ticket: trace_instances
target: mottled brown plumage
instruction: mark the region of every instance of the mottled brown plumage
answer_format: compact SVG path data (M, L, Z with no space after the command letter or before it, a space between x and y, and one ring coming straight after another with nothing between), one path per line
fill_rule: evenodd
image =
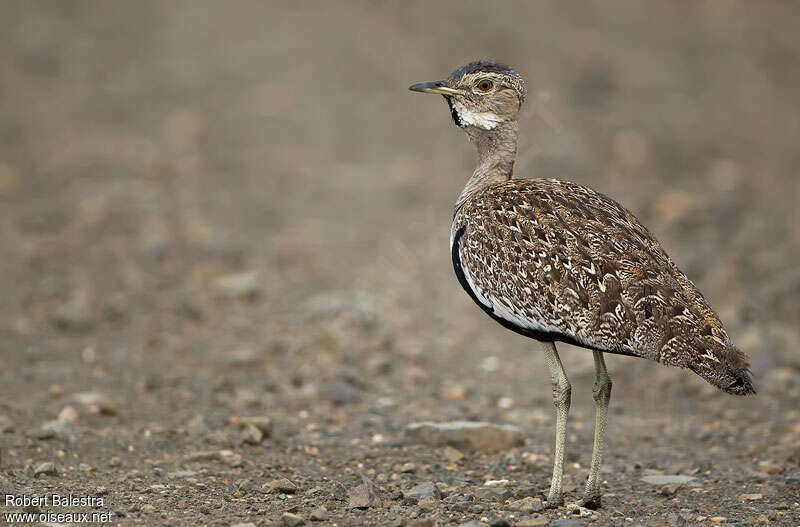
M732 344L719 319L692 282L675 265L649 231L634 216L615 201L588 188L564 181L537 179L514 179L484 188L465 201L454 216L453 233L464 229L457 248L462 266L476 297L501 317L542 337L569 342L598 350L647 358L664 364L689 368L712 384L731 394L754 393L745 356Z
M638 219L614 200L584 186L557 180L512 179L517 144L518 114L527 93L523 79L509 66L489 61L475 61L455 70L446 80L411 85L410 90L444 95L455 124L465 131L478 150L478 166L457 199L451 233L451 254L457 278L470 297L488 314L505 327L541 342L552 380L557 419L553 474L546 507L556 507L563 503L562 482L566 423L572 390L554 344L563 341L593 350L596 374L593 395L596 406L595 436L590 470L581 504L599 508L601 501L599 470L602 461L611 383L602 353L607 352L647 358L664 364L688 368L718 388L734 395L755 394L746 356L732 344L719 319L692 282L682 273Z

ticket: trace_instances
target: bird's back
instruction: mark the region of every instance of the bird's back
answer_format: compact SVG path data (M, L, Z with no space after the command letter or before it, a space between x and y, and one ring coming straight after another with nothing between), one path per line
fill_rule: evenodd
M632 214L615 201L584 186L558 180L514 179L481 189L462 204L456 212L452 233L454 267L463 287L484 310L508 328L541 340L561 340L594 349L643 357L674 366L687 367L720 389L735 394L754 393L746 356L733 346L719 319L692 282L676 266L653 236Z

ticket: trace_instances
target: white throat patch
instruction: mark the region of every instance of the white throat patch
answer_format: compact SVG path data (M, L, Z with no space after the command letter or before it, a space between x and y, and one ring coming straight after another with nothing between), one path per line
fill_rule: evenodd
M492 112L472 112L459 102L455 100L453 102L453 106L461 122L465 125L474 126L486 130L493 130L499 123L503 122L503 118Z

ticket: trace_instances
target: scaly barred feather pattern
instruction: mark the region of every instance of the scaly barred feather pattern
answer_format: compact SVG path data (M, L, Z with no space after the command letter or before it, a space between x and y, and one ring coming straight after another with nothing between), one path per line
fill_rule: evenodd
M692 282L679 270L650 232L631 213L615 201L587 187L565 181L537 179L512 179L480 189L457 208L452 228L454 266L462 284L481 307L506 326L537 339L565 341L593 349L648 358L664 364L688 368L727 393L743 395L755 392L745 355L734 346L719 319Z

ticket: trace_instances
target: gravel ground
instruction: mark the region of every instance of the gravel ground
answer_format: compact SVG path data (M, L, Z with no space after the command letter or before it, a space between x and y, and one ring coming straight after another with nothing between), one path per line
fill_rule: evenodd
M403 3L29 2L5 3L0 21L0 342L0 488L7 497L50 497L48 504L3 502L3 513L96 513L112 525L565 526L800 525L800 220L797 139L800 134L800 9L792 3L769 2ZM409 83L440 78L459 64L483 56L515 64L529 81L530 101L523 117L518 176L555 176L583 183L619 199L646 223L719 312L736 343L751 355L760 393L746 400L718 393L693 374L626 357L607 357L614 384L601 510L537 510L550 475L555 425L548 374L536 344L504 330L477 310L453 278L447 247L452 203L474 164L472 148L451 124L443 102L407 93ZM565 476L568 501L579 499L590 458L593 420L591 353L564 345L562 355L573 386ZM453 444L408 432L409 423L452 423ZM52 494L88 500L71 506L54 505ZM83 519L50 516L46 525L79 524ZM477 433L457 424L467 420L492 423Z

